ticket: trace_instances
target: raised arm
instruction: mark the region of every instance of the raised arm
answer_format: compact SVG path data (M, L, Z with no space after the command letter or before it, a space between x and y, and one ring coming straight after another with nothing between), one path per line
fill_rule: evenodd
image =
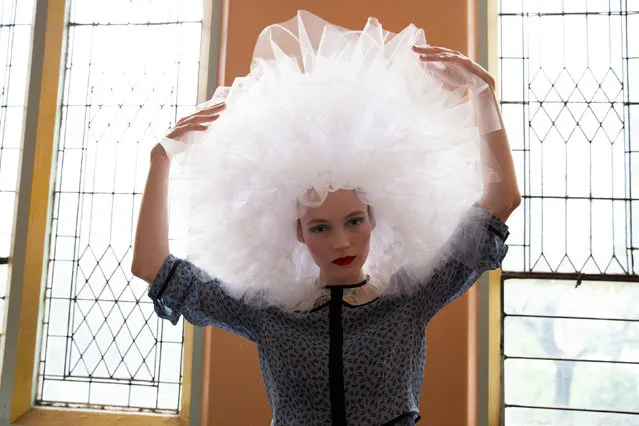
M170 164L170 158L183 148L189 132L207 130L207 124L217 119L225 106L223 104L203 109L178 121L174 129L169 132L162 144L158 144L151 150L151 163L142 200L137 226L131 271L134 275L151 284L169 255L168 236L168 183Z
M499 130L485 134L482 143L482 154L484 166L484 191L479 201L479 205L489 210L504 223L510 215L521 203L521 197L516 178L511 151L501 115L498 108L494 92L491 89L491 97L483 101L494 103L480 107L480 113L496 109L501 126ZM498 170L499 175L498 179L492 179L490 175L492 169Z
M429 62L435 64L429 69L442 77L443 81L462 85L468 74L478 77L489 86L490 93L479 97L477 107L479 123L488 123L490 127L495 119L499 119L499 130L485 133L482 140L481 152L484 168L484 192L477 204L493 213L495 217L504 223L521 202L521 197L518 187L510 148L507 136L494 92L495 82L491 75L479 65L460 53L446 48L430 46L414 46L413 50L418 54L423 62ZM449 63L454 67L446 67ZM496 170L497 178L493 177Z
M469 289L484 271L499 267L507 252L506 240L509 233L505 222L513 211L520 205L521 198L517 183L511 152L503 122L494 92L495 82L491 75L480 66L460 53L446 48L427 46L414 46L414 50L423 62L433 64L428 68L453 88L469 83L474 76L478 77L488 85L487 92L483 92L476 100L477 119L482 136L481 148L484 182L484 191L476 206L471 207L442 251L442 260L430 276L424 278L423 287L416 298L423 311L423 318L426 322L441 309Z
M170 254L168 242L168 181L171 158L185 148L185 143L189 132L206 130L208 123L216 120L224 106L217 105L181 119L163 141L154 147L151 153L151 164L144 192L138 221L132 266L132 273L150 284L148 295L154 303L155 312L162 318L167 319L175 325L181 316L196 326L215 326L256 341L259 327L258 311L227 294L221 281L209 275L187 260L180 259Z
M168 191L168 181L170 161L162 146L158 144L152 149L150 167L143 195L137 226L131 271L134 275L151 284L169 254L168 237L168 209L167 205Z

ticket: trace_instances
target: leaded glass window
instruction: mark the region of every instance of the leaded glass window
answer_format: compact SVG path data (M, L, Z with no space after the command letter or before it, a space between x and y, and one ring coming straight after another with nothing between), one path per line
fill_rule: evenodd
M49 258L36 403L40 405L175 413L180 410L183 344L183 322L175 327L157 317L146 294L147 285L130 274L135 225L149 163L149 151L178 118L193 111L196 103L203 11L202 0L175 1L161 0L125 0L105 1L71 0L67 28L67 39L60 126L57 152ZM172 244L172 251L181 254L177 244Z
M0 341L5 331L4 317L9 268L8 263L12 241L19 168L23 121L25 108L30 47L34 14L34 0L2 0L0 4L0 169Z
M501 0L499 7L499 73L500 101L517 169L523 203L508 222L511 228L510 249L502 271L502 340L504 419L506 425L639 424L639 279L635 257L639 240L639 59L639 3L625 0L613 1L578 0L548 1Z

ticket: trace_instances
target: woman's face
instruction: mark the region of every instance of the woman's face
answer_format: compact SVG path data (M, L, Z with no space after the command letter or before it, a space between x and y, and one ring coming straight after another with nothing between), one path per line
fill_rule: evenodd
M359 200L353 190L339 190L334 192L330 192L322 205L315 208L308 208L304 216L299 219L298 238L306 244L314 260L321 270L321 279L328 285L341 285L356 284L363 279L362 269L369 252L371 233L374 227L366 204Z

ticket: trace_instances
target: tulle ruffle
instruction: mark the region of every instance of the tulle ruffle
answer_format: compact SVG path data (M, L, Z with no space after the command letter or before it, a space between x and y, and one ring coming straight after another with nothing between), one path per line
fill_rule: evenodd
M258 38L249 75L236 79L231 87L220 88L208 105L224 101L228 105L218 120L205 132L195 132L185 152L179 156L172 184L186 209L188 257L209 273L220 278L229 293L250 303L275 304L287 309L309 309L322 289L317 281L319 271L305 246L296 240L296 221L306 207L320 204L331 190L355 189L362 200L372 206L376 221L365 269L382 294L412 291L396 279L398 270L417 279L404 282L422 282L444 258L455 256L468 265L476 261L472 248L481 234L465 236L463 251L445 244L482 191L483 179L480 146L482 134L500 128L497 113L477 115L478 103L491 92L485 82L469 75L466 84L453 91L443 82L440 71L420 62L411 46L426 43L423 30L411 25L397 35L384 30L377 20L369 19L363 31L352 31L334 26L307 12L300 12L293 20L266 28ZM472 219L485 222L483 214Z

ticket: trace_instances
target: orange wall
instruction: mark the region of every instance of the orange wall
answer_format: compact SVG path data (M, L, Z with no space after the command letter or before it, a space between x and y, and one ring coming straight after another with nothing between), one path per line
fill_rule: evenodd
M425 29L429 44L446 46L470 55L474 54L474 0L466 0L225 0L226 33L222 35L222 62L219 71L228 86L235 77L247 74L255 41L261 30L269 24L285 21L293 17L298 9L308 10L335 24L354 29L362 29L369 15L378 18L385 28L397 33L411 22ZM463 297L438 314L427 329L428 358L420 407L423 418L419 425L450 425L455 426L476 425L476 319L477 297L473 289L469 295ZM268 425L272 417L261 378L255 344L210 326L205 333L204 372L202 424L211 426Z

